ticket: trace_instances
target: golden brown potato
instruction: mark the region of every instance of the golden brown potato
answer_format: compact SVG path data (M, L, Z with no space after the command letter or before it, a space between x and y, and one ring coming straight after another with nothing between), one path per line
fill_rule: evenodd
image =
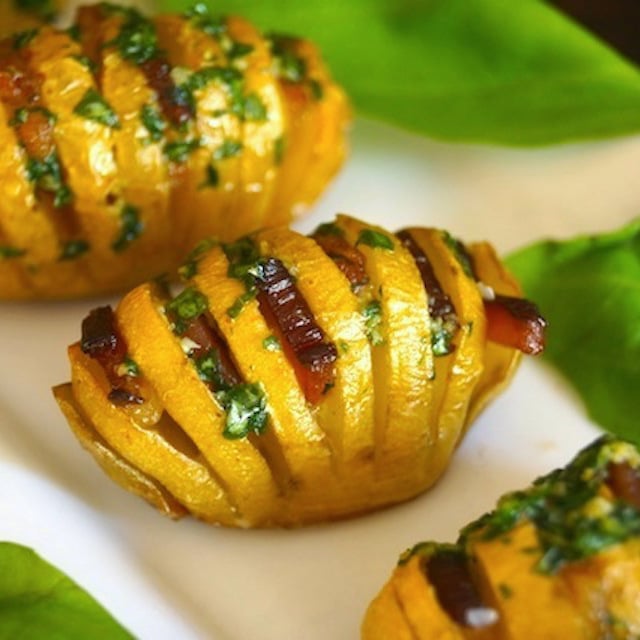
M345 95L332 81L314 46L296 39L262 35L250 23L238 17L218 18L199 5L185 15L161 15L148 19L136 11L105 3L79 8L74 27L63 31L47 25L0 41L0 299L65 298L122 291L162 273L173 272L196 242L212 234L226 241L260 227L288 222L311 204L343 162L349 112Z
M409 630L407 637L418 638L509 640L601 640L605 638L628 640L640 637L640 454L633 445L610 437L603 437L581 452L568 466L537 480L529 489L504 496L495 510L463 529L457 544L422 543L402 555L393 575L369 607L362 626L362 640L387 640L386 630L393 624Z
M516 300L522 313L511 318L538 351L542 349L544 322L533 305L519 298L518 288L487 244L468 247L436 229L408 229L396 235L342 214L307 237L281 226L262 230L233 243L208 242L200 246L181 269L182 291L172 291L156 281L142 285L125 295L114 312L108 307L96 309L84 320L81 341L70 347L71 382L55 389L56 396L79 439L117 481L175 517L180 511L169 507L166 496L200 519L231 526L291 526L350 516L409 499L433 484L444 470L469 421L513 372L521 353L510 344L511 333L490 325L493 304L507 309Z

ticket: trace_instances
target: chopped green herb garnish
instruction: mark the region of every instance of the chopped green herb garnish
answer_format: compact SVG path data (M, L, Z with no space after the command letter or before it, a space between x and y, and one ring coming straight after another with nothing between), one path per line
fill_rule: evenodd
M140 371L139 366L130 356L126 356L124 360L121 365L123 373L119 375L125 375L129 377L137 377L140 375Z
M222 372L222 366L218 349L212 348L202 355L195 358L194 363L198 372L200 379L212 385L216 391L228 391L231 387L226 380Z
M262 343L264 348L268 351L280 351L282 347L278 338L274 335L270 335L264 338Z
M76 42L80 42L81 38L81 30L79 24L74 24L65 30L67 34L72 40Z
M206 173L204 181L199 185L199 189L210 187L215 188L219 186L219 175L218 171L214 165L210 164L206 169Z
M113 40L106 42L104 46L115 46L123 59L128 60L138 65L145 63L157 56L159 52L156 30L152 22L148 20L138 12L132 9L124 8L125 21L122 25L118 34Z
M230 47L226 50L227 55L230 59L234 59L245 56L249 54L254 50L254 46L249 44L233 41Z
M227 314L230 318L234 319L238 317L246 304L255 298L257 291L253 290L249 290L240 295L234 302L231 307L227 308Z
M384 343L382 309L381 303L377 300L372 300L361 311L365 321L365 331L368 338L373 346L378 346Z
M360 231L356 242L356 246L363 244L375 248L379 248L387 250L394 250L394 244L390 237L383 233L369 228L367 228Z
M205 3L200 2L195 4L185 12L184 16L189 19L194 27L199 29L208 35L217 38L226 33L227 29L225 17L212 15L208 7Z
M274 156L275 164L279 165L282 163L286 149L286 140L283 136L279 136L274 143Z
M327 236L333 236L344 237L344 230L335 223L321 223L315 230L312 235Z
M30 29L18 33L13 36L13 48L17 50L21 49L27 46L34 38L38 34L38 29Z
M249 121L264 121L267 117L267 108L258 95L253 93L243 98L242 119Z
M15 110L13 116L8 123L12 126L16 126L27 123L31 113L39 113L45 116L50 124L57 122L57 117L47 109L42 107L32 107L30 108L22 107Z
M197 272L199 260L203 257L210 248L217 245L218 241L212 238L207 238L203 240L189 253L185 262L179 269L179 274L182 279L187 280L194 276Z
M324 96L324 90L322 85L319 81L314 79L309 79L309 85L312 95L315 100L321 100Z
M72 58L82 65L88 69L93 73L97 72L97 67L95 63L88 56L84 55L73 55Z
M151 105L146 104L141 108L140 115L140 119L143 125L149 133L149 139L154 142L161 140L166 129L167 125L159 111Z
M478 535L483 539L494 539L507 533L522 520L528 520L535 526L542 554L535 568L544 573L556 573L564 564L591 556L608 547L640 534L640 510L629 503L615 497L606 499L598 492L607 478L610 462L625 460L639 468L638 453L632 445L605 435L582 451L566 468L557 470L536 480L529 489L507 494L500 499L495 510L485 515L462 530L460 539L463 544L469 536Z
M208 301L205 295L193 287L188 287L172 300L166 304L165 309L172 317L177 333L182 333L186 328L186 323L204 313L208 308Z
M165 155L170 161L181 164L187 161L189 155L194 151L200 147L200 139L195 139L191 140L185 140L168 142L163 149Z
M442 236L445 243L453 253L456 259L462 267L463 271L469 278L476 279L472 259L462 242L450 234L446 231L442 231Z
M10 246L4 245L0 245L0 260L11 259L20 257L26 254L26 250Z
M57 154L54 150L43 160L38 160L34 158L29 158L27 162L27 173L28 179L34 182L37 187L54 195L54 207L59 208L69 203L72 199L72 192L63 180L61 165Z
M120 128L120 123L117 115L103 97L94 89L90 87L85 93L82 99L74 108L75 113L85 118L99 123L112 128Z
M228 390L217 392L215 395L227 413L223 436L229 439L237 439L245 437L252 433L259 435L265 430L268 422L268 414L265 395L260 385L244 383L235 385Z
M120 232L118 236L112 244L112 249L117 252L122 252L136 239L140 236L144 229L144 225L139 216L139 210L135 207L129 204L125 204L122 209L120 215Z
M231 158L239 155L242 150L242 143L239 141L227 139L214 151L213 156L214 160L221 160Z
M89 249L89 244L83 240L73 240L65 243L61 251L60 260L71 260L76 259L87 252Z
M508 584L504 583L499 583L498 585L498 589L500 593L501 596L505 599L511 598L513 595L513 590Z
M279 77L294 83L299 83L305 80L307 72L306 62L288 48L293 41L292 39L286 36L272 36L270 39L273 53L276 63L276 72Z
M53 18L55 14L54 7L51 0L14 0L14 4L23 11L35 13L44 19L49 20Z
M454 315L449 315L445 316L430 317L431 345L434 356L445 356L453 351L453 340L458 326Z

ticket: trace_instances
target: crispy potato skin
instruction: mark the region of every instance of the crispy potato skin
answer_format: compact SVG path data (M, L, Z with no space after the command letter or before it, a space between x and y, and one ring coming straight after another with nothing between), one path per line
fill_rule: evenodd
M640 454L631 444L606 437L597 441L578 455L561 477L558 470L540 479L530 489L505 496L494 511L463 529L456 545L421 543L403 555L390 578L368 607L361 629L361 640L374 640L385 637L377 631L396 625L410 628L413 638L464 640L600 640L607 638L622 640L637 638L640 631L640 537L637 532L638 506L630 503L620 507L622 498L611 489L606 469L623 455L635 470L635 482L640 484ZM490 615L483 624L475 626L458 619L445 603L455 594L458 602L463 602L468 588L451 581L439 585L429 569L429 561L439 553L455 553L463 557L476 592ZM550 501L541 507L542 519L525 509L518 518L507 521L499 519L520 499L527 500L534 496L551 496ZM585 550L582 535L585 527L599 528L598 522L608 522L608 528L617 527L620 536ZM558 488L566 488L567 496L586 495L583 502L559 499ZM549 536L545 518L551 512L553 534ZM546 564L557 553L566 554L557 564ZM612 516L616 507L626 510L626 516ZM586 466L581 466L581 460L591 460ZM597 455L588 458L589 450Z
M189 251L204 238L213 235L226 242L257 228L288 223L311 205L339 169L346 154L346 133L351 113L343 90L333 82L315 46L289 37L275 44L244 19L161 15L148 19L111 6L92 5L79 8L75 34L37 23L29 16L14 25L39 27L30 34L0 41L0 137L4 159L0 166L5 204L0 206L0 300L76 298L122 292L161 274L174 272ZM42 178L16 123L33 109L48 115L53 136L45 142L53 147L59 167ZM39 89L17 106L11 82L18 86L32 80ZM54 201L52 182L67 189L64 207ZM132 41L155 47L150 54L131 46ZM6 1L0 5L0 26L5 27ZM216 29L205 26L214 20Z
M241 381L263 392L268 422L265 430L232 440L224 435L229 414L215 386L202 373L192 339L186 340L170 314L172 294L153 283L138 286L120 301L114 317L128 354L138 367L137 381L145 401L140 405L116 405L107 398L112 387L102 368L74 344L69 352L72 369L71 386L55 393L83 445L104 464L103 449L149 476L197 518L231 526L294 526L349 517L407 500L427 489L441 476L468 423L469 411L479 412L497 384L503 387L515 367L501 350L496 358L486 342L484 308L474 279L462 271L452 250L442 242L443 233L436 230L411 230L456 306L461 325L449 354L434 355L427 290L411 254L393 233L341 214L330 227L363 256L367 285L356 289L315 236L303 236L283 226L262 230L232 245L215 243L184 268L184 290L201 301L200 315L226 346ZM266 262L277 259L291 276L324 340L335 347L333 378L317 402L306 397L293 354L274 342L274 320L264 313L259 295L249 291L233 256L238 247L252 247L252 262L241 273L258 273ZM476 253L487 286L508 290L514 284L492 250ZM120 473L119 482L153 503L145 489ZM372 303L377 311L374 336L369 311ZM99 434L99 446L91 444L91 434ZM299 317L296 324L307 327L308 318ZM383 238L383 246L370 240Z

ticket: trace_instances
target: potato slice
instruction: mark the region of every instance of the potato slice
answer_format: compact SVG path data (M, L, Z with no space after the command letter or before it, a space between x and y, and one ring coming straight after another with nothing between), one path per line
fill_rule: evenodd
M449 294L456 312L459 328L453 342L454 350L449 355L436 358L433 400L437 432L434 441L429 471L431 482L440 476L461 436L471 396L483 370L483 360L486 331L486 321L482 300L474 280L465 273L454 252L448 245L443 231L435 229L409 229L411 235L430 260L435 274L443 290Z
M378 485L389 484L395 496L413 492L416 486L425 487L435 479L429 469L432 447L435 439L433 405L433 360L427 299L423 283L412 256L395 237L379 227L368 225L347 216L339 215L336 222L350 244L356 245L365 256L367 272L373 297L380 302L382 319L382 339L380 344L372 345L372 356L374 383L376 462L376 476ZM393 249L370 246L360 241L362 232L372 232L387 237Z
M413 632L398 601L397 596L392 584L388 583L371 604L362 625L362 637L368 640L410 640L417 640L417 636Z
M140 496L161 512L174 519L181 518L189 512L157 482L146 475L113 450L109 445L82 416L75 400L71 384L67 383L53 388L54 395L74 434L80 442L112 480L130 492Z

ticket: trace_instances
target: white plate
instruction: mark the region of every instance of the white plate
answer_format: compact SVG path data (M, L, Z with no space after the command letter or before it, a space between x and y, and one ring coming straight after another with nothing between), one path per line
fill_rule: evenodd
M355 520L291 531L245 531L214 528L191 520L172 523L110 482L73 438L51 396L50 386L68 379L65 347L78 338L81 318L97 301L53 304L4 304L0 306L0 538L30 545L81 583L140 639L211 638L218 640L355 640L365 607L388 576L400 551L422 539L454 540L459 526L489 508L503 491L524 486L537 475L562 464L596 435L580 404L562 381L538 362L525 362L511 388L491 406L475 425L457 453L449 471L435 489L407 504ZM359 121L355 127L352 159L311 216L297 225L306 232L341 209L395 229L409 223L444 226L467 240L491 239L502 252L547 235L563 236L613 227L635 216L640 198L640 138L533 151L454 146L430 142L381 125Z

